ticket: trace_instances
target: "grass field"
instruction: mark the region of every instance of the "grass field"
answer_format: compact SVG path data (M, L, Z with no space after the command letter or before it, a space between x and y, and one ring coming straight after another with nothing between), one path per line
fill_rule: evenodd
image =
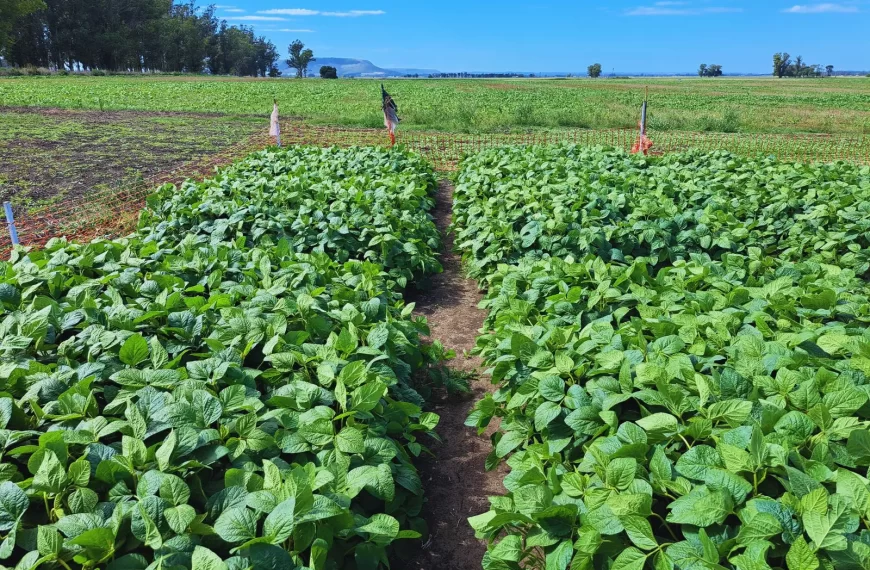
M391 80L386 83L399 104L404 128L467 132L491 132L537 128L615 128L635 126L645 87L650 88L650 127L654 130L772 133L870 133L870 78L841 78L805 80L668 78L664 79L472 80ZM381 127L379 82L368 80L309 81L188 77L25 77L0 79L0 100L6 106L32 106L71 109L200 112L247 115L268 115L273 97L280 99L284 117L295 116L313 123L368 127Z

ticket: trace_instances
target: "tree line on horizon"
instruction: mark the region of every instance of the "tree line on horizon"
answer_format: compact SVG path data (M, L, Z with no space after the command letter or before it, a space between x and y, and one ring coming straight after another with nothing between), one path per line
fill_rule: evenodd
M803 60L802 56L799 56L792 62L790 54L785 52L773 54L773 75L780 78L787 77L820 77L824 75L832 76L834 71L834 65L827 65L822 72L822 66L818 64L806 64Z
M170 0L0 0L0 55L10 64L22 67L30 66L72 71L96 70L141 72L146 71L202 73L245 76L279 76L276 64L280 56L274 44L265 37L256 35L251 27L230 25L215 15L215 6L199 7L195 0L182 1Z
M722 68L722 65L714 64L701 64L698 73L699 77L720 77L724 75Z
M264 36L256 36L252 27L230 25L215 15L215 4L201 9L194 0L0 0L0 58L12 65L22 67L45 67L58 70L78 71L179 72L225 75L276 77L282 75L276 64L280 58L277 47ZM773 75L779 77L816 77L833 75L835 66L807 65L799 55L794 61L786 51L773 55ZM300 78L306 76L309 63L316 61L312 51L297 40L290 45L287 63ZM440 73L428 77L457 78L524 77L514 73ZM702 63L697 74L701 77L719 77L723 75L722 65ZM602 75L602 64L596 63L588 66L587 75L595 79ZM321 78L336 78L337 70L326 65L321 70Z

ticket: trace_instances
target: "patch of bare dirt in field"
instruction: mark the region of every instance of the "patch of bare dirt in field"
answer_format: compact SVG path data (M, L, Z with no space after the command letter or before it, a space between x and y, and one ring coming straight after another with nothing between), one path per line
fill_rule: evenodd
M437 430L444 442L431 448L436 457L421 461L420 469L427 499L424 515L429 525L430 537L414 557L393 566L405 570L479 570L486 544L476 539L466 519L489 510L488 496L503 493L502 480L506 473L505 469L487 473L483 464L492 447L488 436L496 429L494 424L484 436L477 436L476 430L463 425L475 402L495 388L486 378L482 377L472 383L472 393L462 398L451 398L436 405L434 410L442 417ZM475 282L464 276L459 256L453 252L453 236L445 232L451 220L453 185L444 181L439 187L434 215L436 224L444 236L443 273L434 277L427 292L409 292L408 301L417 303L416 313L428 319L433 337L457 353L457 358L450 363L451 368L461 371L477 371L482 363L478 357L467 358L464 353L472 349L486 314L477 307L482 297Z
M259 130L266 132L268 118L236 117L216 114L125 111L96 111L0 107L0 196L1 200L10 200L18 207L28 207L61 200L80 199L100 190L111 189L122 190L131 184L177 167L191 160L215 154L226 148L245 140Z
M130 110L111 110L103 111L83 109L66 109L34 106L30 107L10 106L0 106L0 113L12 113L38 115L45 117L65 119L76 118L87 124L100 124L113 121L125 121L135 117L149 118L162 117L206 118L224 117L225 113L207 112L152 111Z

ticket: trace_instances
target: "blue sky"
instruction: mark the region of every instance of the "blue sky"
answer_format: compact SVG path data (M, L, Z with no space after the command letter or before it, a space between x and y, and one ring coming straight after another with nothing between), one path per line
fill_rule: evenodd
M484 2L472 0L335 0L302 2L294 0L226 0L218 5L218 15L234 24L252 25L258 33L268 36L285 55L288 43L299 37L320 56L366 58L382 67L434 68L444 71L580 71L593 62L601 62L606 72L678 72L695 70L701 62L722 64L726 72L768 73L773 52L786 51L811 63L832 64L843 70L870 69L870 0L846 0L839 2L814 2L807 0L622 0L600 1L578 0L508 0Z

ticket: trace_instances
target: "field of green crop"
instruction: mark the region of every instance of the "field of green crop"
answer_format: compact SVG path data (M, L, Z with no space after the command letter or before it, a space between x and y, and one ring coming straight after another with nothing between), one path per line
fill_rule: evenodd
M649 88L651 105L650 126L656 130L676 130L732 132L773 132L870 133L870 78L839 78L806 80L669 78L665 79L469 80L390 80L388 87L397 100L405 128L469 132L488 132L512 129L573 127L578 128L635 127L645 88ZM174 111L268 115L273 97L279 99L285 117L298 117L314 123L375 127L381 127L379 82L367 80L255 80L197 77L71 77L0 77L0 101L7 106L34 106L72 109Z
M467 424L483 431L496 417L501 421L486 465L492 470L505 460L511 472L503 479L507 494L490 498L492 509L469 520L480 537L491 541L483 568L590 569L860 569L870 567L870 344L868 206L870 202L870 168L846 165L802 166L714 153L645 158L614 150L565 147L494 149L466 159L458 179L454 209L458 244L470 270L487 289L487 319L476 347L499 389L476 404Z
M430 168L418 158L398 151L299 149L262 151L210 180L165 188L150 199L137 231L127 238L81 245L55 240L39 251L17 251L0 270L0 560L20 568L131 568L378 569L394 545L424 535L422 486L414 462L426 449L440 417L422 409L425 395L442 375L440 345L421 342L429 328L402 303L401 283L441 270L433 256L440 243L428 213L435 182Z
M0 270L0 563L71 570L166 568L214 570L383 570L430 549L457 550L457 542L430 540L424 492L451 486L448 525L478 502L461 495L470 477L501 468L488 511L471 516L466 530L486 542L483 570L866 570L870 563L870 166L847 163L805 164L701 150L647 157L608 147L563 144L491 148L466 155L455 178L451 231L463 263L439 258L449 192L423 157L400 148L295 146L262 150L202 181L162 187L149 197L133 234L82 245L55 238L42 249L15 249ZM465 426L492 436L490 452L467 446L464 430L451 391L467 391L471 376L445 367L452 356L404 296L408 287L425 303L427 286L442 287L428 302L473 315L478 298L454 292L462 268L484 289L485 321L455 319L443 338L465 336L496 390L481 390ZM417 473L439 432L435 404L451 417L443 446L445 460L463 469L465 486ZM185 81L164 86L323 89L372 87L372 82ZM179 136L198 121L238 119L242 131L260 119L227 98L236 109L220 116L166 117ZM14 85L150 85L125 78L39 78ZM432 88L492 89L487 82L431 82ZM569 89L560 82L516 82L537 89ZM29 134L40 129L34 120L8 128ZM62 126L74 137L81 134L74 122ZM433 280L443 270L455 280Z

